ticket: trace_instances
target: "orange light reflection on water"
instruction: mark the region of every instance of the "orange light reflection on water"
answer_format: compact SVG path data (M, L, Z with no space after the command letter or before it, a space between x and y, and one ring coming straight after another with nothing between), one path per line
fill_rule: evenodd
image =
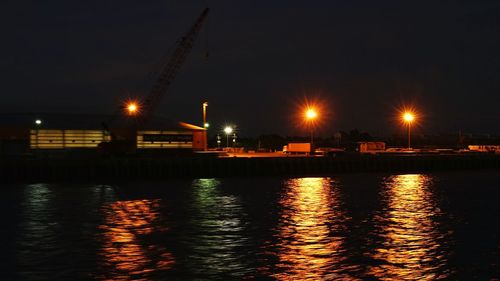
M377 224L383 226L379 234L383 242L373 255L373 258L380 261L380 265L371 267L370 274L382 280L432 280L446 277L448 273L439 271L446 261L445 256L440 251L440 241L444 235L438 231L434 216L438 215L440 211L435 205L432 193L429 188L431 184L431 177L418 174L408 174L406 175L399 175L387 178L384 184L386 188L383 194L383 199L387 204L385 214L376 218Z
M340 278L340 274L335 268L345 256L342 247L343 237L332 235L332 231L340 224L344 217L338 205L338 195L333 190L330 178L296 178L286 182L287 191L280 202L283 210L277 231L277 237L276 254L279 260L276 270L271 270L270 275L279 280L321 280L330 278Z
M133 200L131 201L117 201L112 203L104 208L105 218L105 223L99 227L103 232L103 244L101 254L105 264L105 270L100 279L113 280L134 280L146 277L149 272L165 270L171 267L174 263L174 258L167 250L160 246L150 244L144 237L154 232L160 232L166 229L158 229L159 204L159 200Z

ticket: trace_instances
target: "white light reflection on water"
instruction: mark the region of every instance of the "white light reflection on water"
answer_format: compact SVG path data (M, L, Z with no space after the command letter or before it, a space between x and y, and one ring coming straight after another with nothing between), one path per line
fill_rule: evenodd
M379 265L370 267L369 274L383 280L432 280L446 278L449 272L443 269L447 261L444 252L440 250L446 234L439 231L438 224L434 219L441 211L436 207L430 186L432 185L432 177L419 174L408 174L392 176L385 179L382 194L382 199L386 205L383 213L375 218L376 225L380 227L378 235L382 242L372 255Z
M55 215L55 210L53 205L54 195L48 184L32 184L26 186L24 191L22 215L23 219L20 225L20 236L17 241L18 253L18 259L20 262L21 273L22 278L32 278L42 271L40 266L48 266L49 261L55 253L58 245L57 236L61 229L60 224L54 219Z
M279 280L317 280L347 278L342 263L346 256L346 251L342 247L344 236L335 234L340 232L346 218L340 207L339 195L334 182L329 178L297 178L285 181L285 191L279 203L282 211L279 223L275 234L276 244L266 246L266 250L275 254L279 261L274 268L261 268L262 271Z
M99 254L102 258L103 266L102 273L98 274L98 279L111 280L141 280L150 278L150 274L157 274L162 271L169 269L175 262L173 256L166 250L164 246L148 242L147 235L154 233L161 233L166 231L159 219L160 199L150 200L142 200L118 201L107 204L103 207L103 211L105 222L98 227L102 230L102 241L103 245Z
M219 279L224 277L236 280L242 278L251 271L245 262L245 253L240 250L246 243L247 239L244 235L245 231L244 225L245 215L239 198L233 195L223 193L220 189L220 182L215 179L198 179L193 181L193 200L189 207L191 212L188 223L188 232L183 239L189 246L189 251L186 262L189 263L189 267L192 275Z

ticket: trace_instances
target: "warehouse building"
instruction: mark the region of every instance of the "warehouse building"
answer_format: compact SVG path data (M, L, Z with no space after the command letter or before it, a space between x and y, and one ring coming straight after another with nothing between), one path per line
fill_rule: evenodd
M33 150L60 150L83 149L97 149L101 143L113 140L123 140L127 139L135 141L137 149L178 149L203 150L205 143L205 128L182 122L176 122L163 118L157 117L153 118L141 128L137 129L135 121L132 117L116 117L104 115L72 114L3 114L0 119L0 151L4 154L26 152Z

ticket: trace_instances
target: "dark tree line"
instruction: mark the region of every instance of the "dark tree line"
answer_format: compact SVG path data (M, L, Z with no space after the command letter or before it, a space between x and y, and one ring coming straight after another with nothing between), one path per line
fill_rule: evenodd
M314 147L324 147L345 148L349 150L354 150L358 147L358 142L373 141L381 141L385 142L387 147L407 147L407 135L403 133L395 134L385 138L375 137L366 132L361 131L357 129L353 129L349 131L340 131L328 137L314 137ZM500 136L484 135L466 135L457 133L455 134L445 134L435 135L411 134L411 145L415 148L465 148L469 145L474 144L481 144L500 145ZM284 146L291 142L310 142L310 136L283 136L276 134L269 134L256 137L238 137L235 146L240 147L244 147L248 150L275 151L282 150ZM216 135L209 138L209 147L214 148L218 147ZM226 146L226 138L222 136L220 146L221 148ZM233 144L232 139L229 140L230 146Z

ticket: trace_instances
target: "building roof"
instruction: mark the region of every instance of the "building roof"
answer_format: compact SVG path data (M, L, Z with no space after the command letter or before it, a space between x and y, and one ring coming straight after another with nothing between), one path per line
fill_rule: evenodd
M32 129L36 128L45 129L74 129L78 130L103 129L103 124L105 124L111 129L126 129L135 127L136 119L132 117L124 116L103 115L72 113L67 114L55 113L16 113L14 114L0 114L0 127L5 128L19 128ZM196 130L205 130L204 128L183 122L179 122L158 116L154 116L140 129L153 130L187 130L191 131ZM42 124L38 125L34 121L40 120Z

